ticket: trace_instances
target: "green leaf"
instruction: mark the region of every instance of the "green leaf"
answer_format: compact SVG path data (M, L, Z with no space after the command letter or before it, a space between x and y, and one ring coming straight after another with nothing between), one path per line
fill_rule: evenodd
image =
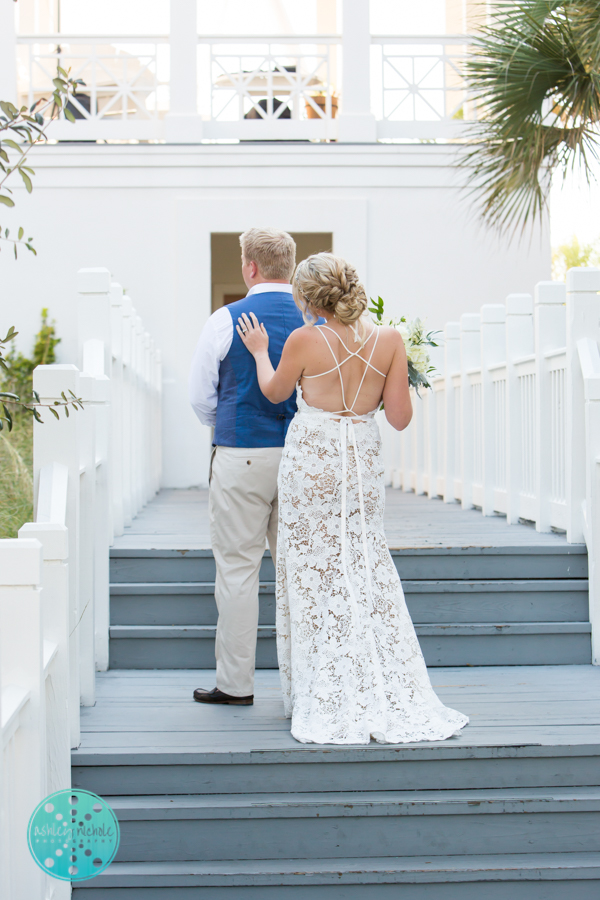
M21 240L23 236L24 232L24 228L20 227L18 233L18 240Z
M28 242L25 245L27 249L35 255L37 256L37 252L33 246Z
M9 433L12 432L13 424L13 420L10 411L7 406L3 403L3 410L5 414L6 421L8 422L8 427Z
M56 77L52 81L57 90L62 91L66 89L67 87L67 83L61 78Z
M17 243L14 243L13 247L15 260L16 259L18 258L17 249Z
M32 193L33 186L30 178L28 174L21 169L18 170L24 183L28 193Z
M10 198L0 194L0 203L8 207L14 207L15 205L14 201Z
M18 113L17 109L12 103L5 101L0 101L0 107L5 114L9 119L13 119Z
M69 410L67 405L64 406L65 413L67 418L69 418Z
M49 407L50 412L54 415L57 420L61 419L58 413L53 407Z
M0 392L0 398L5 398L19 402L19 396L13 393L9 392Z
M67 108L64 109L65 116L71 123L75 123L76 121L75 117L71 111Z
M8 163L10 161L8 155L5 150L1 149L0 150L0 156L4 161Z
M13 149L18 150L23 155L23 151L20 145L11 139L4 139L3 143L7 145Z

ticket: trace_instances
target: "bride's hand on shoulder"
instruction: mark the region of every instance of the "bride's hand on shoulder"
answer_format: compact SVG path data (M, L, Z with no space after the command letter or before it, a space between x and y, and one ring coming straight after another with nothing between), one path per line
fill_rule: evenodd
M249 317L244 313L238 318L237 331L242 341L251 354L255 357L262 352L266 353L268 349L269 340L267 332L264 325L259 322L255 314L251 312Z

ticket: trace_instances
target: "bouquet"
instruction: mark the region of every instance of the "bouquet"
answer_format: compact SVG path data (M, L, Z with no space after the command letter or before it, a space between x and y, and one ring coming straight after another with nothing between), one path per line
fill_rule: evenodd
M371 297L372 306L368 309L375 317L375 324L391 326L401 333L406 349L408 366L409 383L419 396L419 387L430 388L429 376L435 372L435 367L431 365L430 357L426 348L430 346L435 347L439 345L432 338L439 332L435 331L425 332L422 321L418 318L409 323L405 316L395 319L384 319L384 300L379 296L375 302Z

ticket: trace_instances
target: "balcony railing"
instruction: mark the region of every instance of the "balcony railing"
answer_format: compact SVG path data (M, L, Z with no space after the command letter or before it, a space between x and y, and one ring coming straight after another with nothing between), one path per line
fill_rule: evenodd
M193 83L185 117L197 120L191 141L254 140L338 140L340 119L346 107L356 114L352 85L357 85L356 67L349 82L344 67L344 53L351 58L342 35L314 35L238 37L216 35L198 37L195 56L189 69ZM171 60L176 49L168 36L97 36L52 34L17 36L18 86L20 102L30 104L51 93L57 66L71 70L72 76L86 82L69 105L77 120L74 126L65 120L54 123L50 136L59 140L122 140L155 141L170 140L168 120L172 111L181 119L181 109L170 106ZM365 54L364 78L370 85L370 107L362 111L375 125L366 137L357 132L352 140L450 139L459 135L466 121L476 116L460 71L469 39L459 36L373 36Z

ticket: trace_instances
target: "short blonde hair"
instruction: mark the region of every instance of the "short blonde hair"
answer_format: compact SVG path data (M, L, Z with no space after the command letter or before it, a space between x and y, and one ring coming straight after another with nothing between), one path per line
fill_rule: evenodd
M341 258L337 257L330 253L323 252L310 256L299 263L292 282L294 300L302 313L306 324L315 324L317 320L315 314L322 310L330 313L343 324L350 325L356 324L364 341L365 330L362 318L368 305L368 299L364 288L354 267Z
M290 279L294 270L296 251L296 245L292 237L288 233L269 228L252 228L242 234L239 240L245 262L255 262L262 277L277 279Z

